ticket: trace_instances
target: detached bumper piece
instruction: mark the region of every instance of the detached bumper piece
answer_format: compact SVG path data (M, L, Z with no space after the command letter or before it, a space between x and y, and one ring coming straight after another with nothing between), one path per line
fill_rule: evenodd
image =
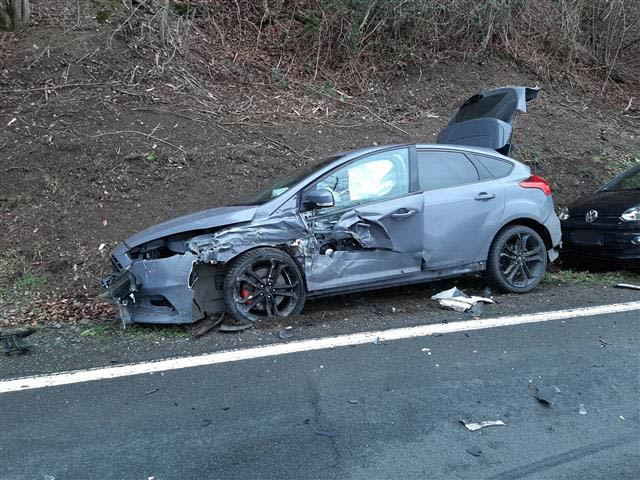
M104 277L100 281L102 289L98 296L103 300L107 301L115 305L118 310L118 315L122 322L124 327L133 323L130 304L136 302L135 294L138 290L138 283L135 276L128 270L127 270Z

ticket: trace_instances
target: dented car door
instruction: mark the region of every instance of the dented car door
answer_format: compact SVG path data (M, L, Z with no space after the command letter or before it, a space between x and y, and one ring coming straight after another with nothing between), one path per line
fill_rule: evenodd
M334 205L302 212L319 245L319 252L305 258L305 271L308 289L312 291L324 290L399 277L419 271L422 263L423 198L412 181L413 164L410 160L410 147L391 149L358 159L328 174L312 185L310 189L329 189L334 197Z

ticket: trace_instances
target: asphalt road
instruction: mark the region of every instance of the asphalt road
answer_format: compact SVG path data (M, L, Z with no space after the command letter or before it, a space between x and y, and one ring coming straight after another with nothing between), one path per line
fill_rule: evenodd
M447 479L451 478L636 479L640 474L640 313L632 312L498 328L299 353L122 378L0 394L0 478L5 479L280 479ZM533 397L528 383L561 390L546 407ZM505 426L468 431L458 420L504 420ZM466 451L475 447L483 452L477 457Z

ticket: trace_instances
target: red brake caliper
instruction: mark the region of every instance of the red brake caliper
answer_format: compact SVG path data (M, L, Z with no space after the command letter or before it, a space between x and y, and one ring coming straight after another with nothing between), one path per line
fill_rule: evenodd
M247 288L248 287L242 287L240 291L240 294L243 299L245 299L249 297L251 293ZM250 305L253 303L250 301L245 302L249 305Z

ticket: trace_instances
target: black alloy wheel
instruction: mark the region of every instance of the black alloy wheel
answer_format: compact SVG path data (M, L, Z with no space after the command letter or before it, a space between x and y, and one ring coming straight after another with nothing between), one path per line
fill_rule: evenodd
M538 285L543 278L547 265L547 251L543 240L537 232L527 226L517 225L506 228L497 235L490 249L487 268L487 276L490 283L501 290L513 293L525 293L530 291Z
M272 317L285 317L298 314L302 310L305 300L305 291L301 273L297 265L289 255L282 251L274 248L259 248L244 253L232 262L226 275L224 287L227 309L237 320L254 322Z

